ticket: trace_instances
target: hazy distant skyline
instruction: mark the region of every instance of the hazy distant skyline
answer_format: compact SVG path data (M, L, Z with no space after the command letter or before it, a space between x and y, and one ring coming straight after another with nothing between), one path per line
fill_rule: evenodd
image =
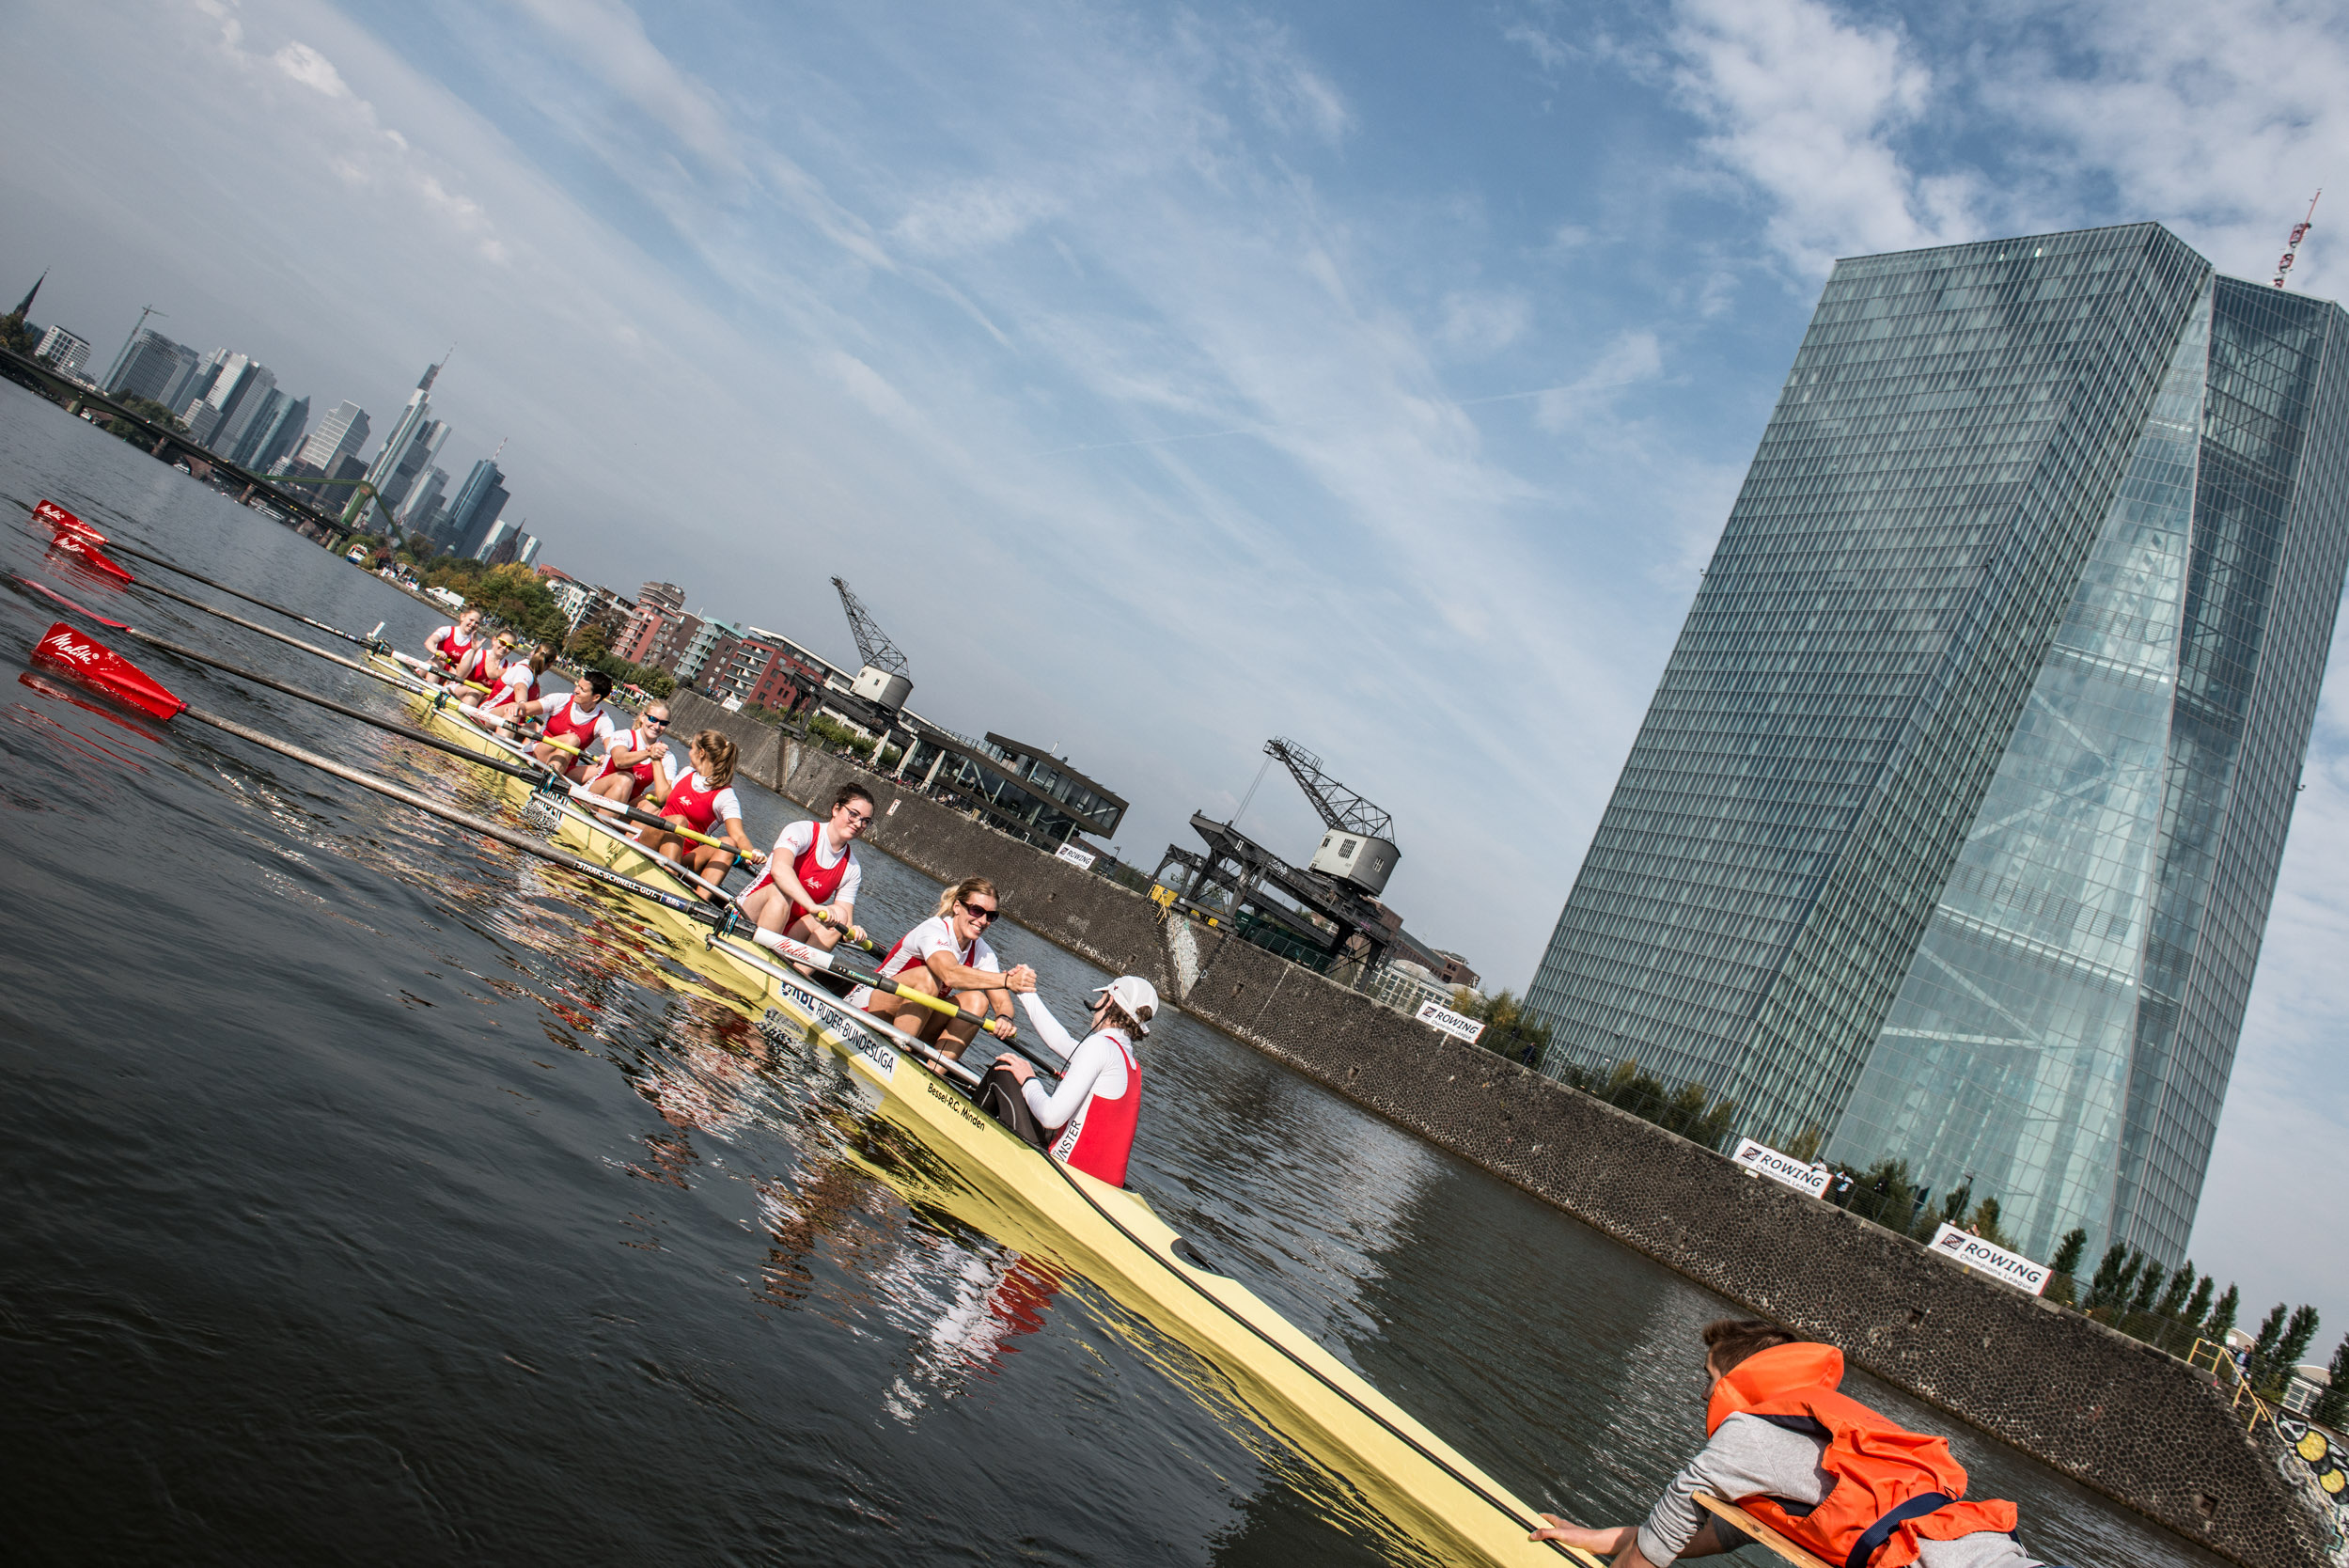
M509 436L509 516L547 540L541 561L620 588L669 579L710 614L773 627L853 662L829 576L847 576L912 661L916 709L959 729L1021 733L1134 800L1119 850L1150 866L1195 808L1228 816L1281 733L1396 815L1403 857L1388 895L1424 941L1464 952L1491 984L1522 988L1555 919L1834 256L2153 218L2239 276L2263 279L2313 188L2349 163L2349 39L2337 13L2271 4L2003 6L1976 13L1802 0L1475 8L796 6L158 0L91 8L37 0L12 16L11 157L0 168L0 299L54 267L34 316L88 337L102 370L147 303L178 341L254 353L318 411L352 399L384 430L424 367L457 346L432 394L456 475ZM2349 846L2349 698L2330 682L2196 1246L2216 1273L2273 1241L2277 1262L2235 1267L2250 1298L2317 1299L2332 1340L2349 1322L2349 1261L2295 1250L2263 1195L2306 1184L2306 1156L2349 1131L2349 1073L2329 1043L2349 991L2338 969L2349 906L2326 875ZM1269 776L1241 825L1301 859L1318 834L1303 799ZM2294 286L2335 293L2349 266L2323 208Z

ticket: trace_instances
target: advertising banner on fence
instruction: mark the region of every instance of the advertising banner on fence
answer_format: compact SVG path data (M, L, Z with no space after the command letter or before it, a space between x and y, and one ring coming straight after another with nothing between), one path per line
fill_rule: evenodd
M1416 1015L1417 1021L1428 1024L1464 1042L1473 1043L1480 1038L1485 1027L1482 1022L1469 1018L1445 1008L1432 999L1422 1002Z
M1098 859L1094 854L1064 842L1056 850L1056 857L1068 862L1083 870L1090 870Z
M1939 1225L1930 1245L1932 1250L1978 1272L1990 1275L2036 1295L2044 1292L2051 1271L2049 1267L1991 1244L1946 1222Z
M1735 1162L1750 1170L1817 1198L1823 1195L1830 1177L1829 1169L1824 1165L1801 1161L1747 1137L1742 1139L1732 1157Z

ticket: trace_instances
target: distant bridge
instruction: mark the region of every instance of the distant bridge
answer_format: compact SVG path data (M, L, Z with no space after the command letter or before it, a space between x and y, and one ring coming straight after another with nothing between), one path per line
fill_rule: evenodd
M181 431L170 429L70 380L47 364L0 346L0 375L65 406L70 415L93 413L132 425L149 440L149 454L174 466L184 462L193 477L208 480L218 474L243 487L237 500L249 506L258 498L329 531L347 530L356 525L344 519L372 501L388 525L392 520L365 480L302 480L303 484L353 486L360 492L352 506L335 513L288 488L290 481L254 472L213 454Z

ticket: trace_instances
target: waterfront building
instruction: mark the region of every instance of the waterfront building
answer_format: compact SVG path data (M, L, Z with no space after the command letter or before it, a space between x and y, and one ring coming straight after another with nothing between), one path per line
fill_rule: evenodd
M167 394L192 372L200 358L196 352L174 341L153 328L140 328L125 345L101 387L109 396L144 398L160 403L167 403Z
M701 686L722 699L730 697L744 704L768 708L779 712L795 712L806 705L812 696L832 686L845 693L850 678L834 665L780 634L751 626L728 641L721 658L713 656L699 669Z
M1052 849L1070 842L1082 833L1114 840L1129 803L1043 748L991 732L975 744L917 719L913 725L914 738L897 765L898 776L918 779L924 787L977 810L991 825L1024 841Z
M540 546L539 536L525 532L520 538L515 558L518 564L527 567L533 567Z
M398 513L399 522L411 534L429 533L427 525L435 512L449 476L445 470L435 465L429 468L410 490Z
M2190 1232L2288 825L2349 554L2349 323L2339 306L2228 277L2154 224L1847 259L1835 268L1527 997L1528 1012L1556 1030L1548 1068L1631 1059L1671 1084L1694 1080L1736 1103L1739 1130L1782 1145L1812 1134L1839 1160L1905 1159L1921 1185L1999 1198L2002 1227L2042 1259L2072 1227L2175 1259Z
M91 352L91 345L86 340L60 326L52 325L43 334L36 346L36 357L50 363L62 373L78 380L82 378Z
M681 653L670 671L681 684L692 685L696 683L721 646L738 641L744 634L744 629L714 619L706 619L701 620L688 637Z
M333 474L344 458L355 454L367 439L370 422L365 410L347 399L327 415L299 450L298 460L321 474Z

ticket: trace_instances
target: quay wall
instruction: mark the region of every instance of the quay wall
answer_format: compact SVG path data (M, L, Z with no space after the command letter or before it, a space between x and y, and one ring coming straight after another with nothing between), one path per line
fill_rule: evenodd
M1185 1011L1738 1304L1842 1349L1851 1362L2247 1568L2311 1568L2326 1556L2307 1505L2207 1380L2151 1347L2072 1312L1963 1269L1841 1210L1740 1169L1719 1154L1488 1052L1464 1044L1252 946L1162 915L1149 901L830 755L682 693L672 707L680 728L761 730L774 789L806 808L817 809L852 777L877 797L870 846L945 881L979 871L997 883L1008 917L1026 930L1114 972L1141 973ZM768 783L745 734L744 772Z

